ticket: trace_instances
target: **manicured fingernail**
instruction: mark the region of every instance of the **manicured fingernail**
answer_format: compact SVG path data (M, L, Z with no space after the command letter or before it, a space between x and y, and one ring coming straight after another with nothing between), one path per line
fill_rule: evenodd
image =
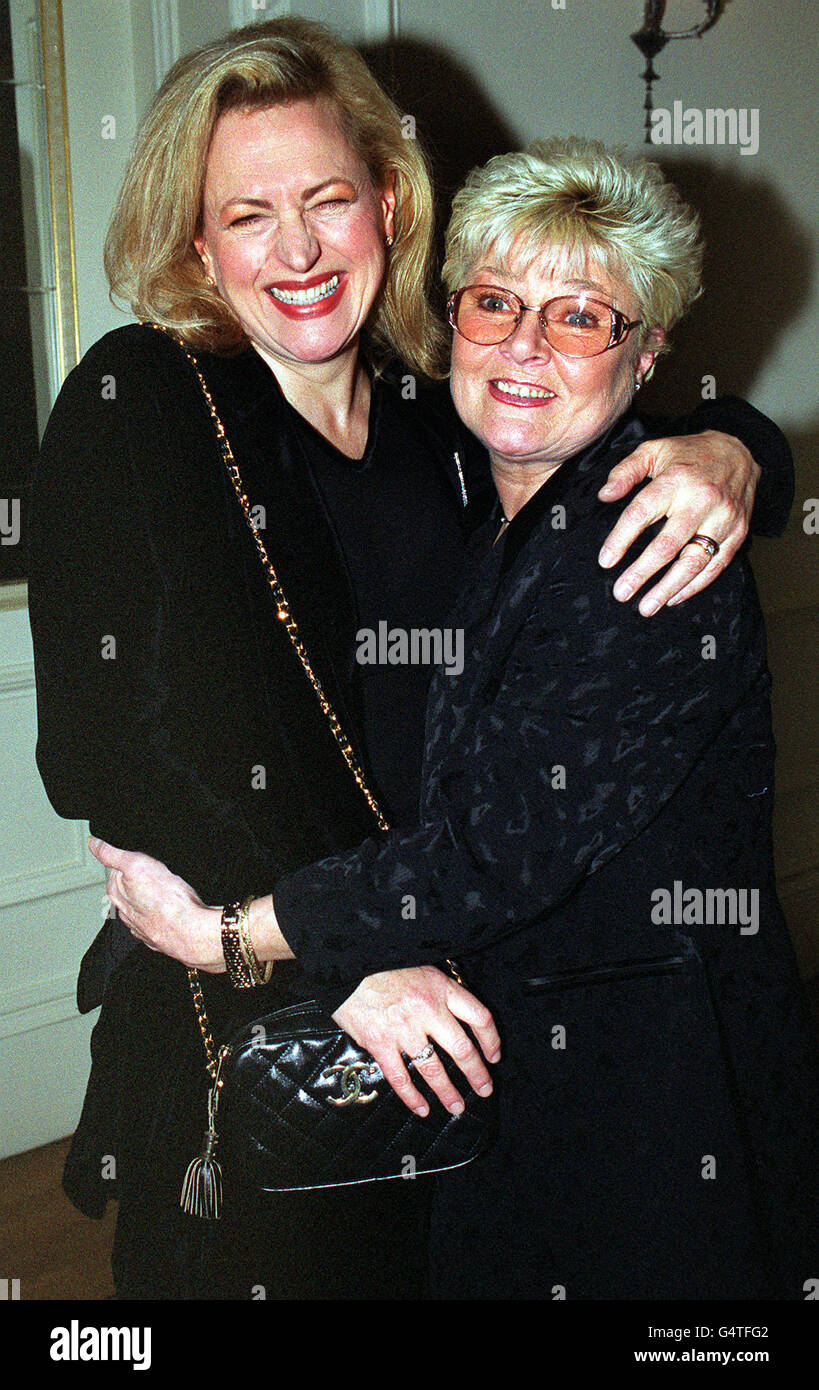
M426 1117L429 1112L429 1108L426 1104L422 1106L419 1106L414 1109L414 1113L421 1117Z
M451 1113L456 1116L462 1114L464 1110L464 1103L461 1101L456 1101L449 1108Z
M488 1061L492 1064L499 1062L501 1058L501 1053L500 1049L488 1057Z
M652 616L660 607L659 601L653 598L649 598L642 601L639 606L640 613L644 616Z
M487 1083L478 1090L478 1094L484 1097L489 1096L492 1092L493 1088L491 1083Z
M609 567L613 562L613 552L608 547L604 545L601 550L598 557L599 564L603 567Z
M631 598L635 591L635 589L631 583L621 578L616 581L612 591L616 600L621 601L625 601Z

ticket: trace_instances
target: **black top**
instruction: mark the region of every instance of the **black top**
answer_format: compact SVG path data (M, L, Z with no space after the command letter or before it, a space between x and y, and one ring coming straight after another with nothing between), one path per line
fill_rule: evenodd
M467 528L463 515L454 507L450 481L414 425L413 410L398 401L394 387L377 380L373 386L368 439L362 459L350 459L285 403L287 426L304 456L306 470L343 559L354 598L353 620L345 637L349 653L348 676L363 735L362 755L372 774L372 790L391 824L416 825L419 813L420 767L427 691L432 670L431 663L397 664L386 660L385 632L442 628L458 594L467 555ZM372 652L365 646L368 635L373 634ZM375 652L379 660L359 659Z

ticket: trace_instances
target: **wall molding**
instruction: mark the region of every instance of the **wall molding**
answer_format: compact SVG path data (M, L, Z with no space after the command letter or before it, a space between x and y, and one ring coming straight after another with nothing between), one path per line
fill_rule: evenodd
M36 690L34 662L28 661L15 663L9 662L0 664L0 696L16 694Z
M0 584L0 613L27 608L28 600L26 581L8 581Z
M86 822L59 820L49 807L45 813L56 820L61 841L56 857L41 867L16 873L0 873L0 908L9 907L95 885L102 887L102 870L87 848L88 828ZM0 663L0 705L24 697L34 701L36 688L34 663L30 661ZM32 748L31 769L31 784L41 791Z
M160 85L166 73L180 55L180 33L178 0L150 0L156 86Z
M78 1016L76 1001L76 972L65 971L22 986L7 988L0 991L0 1038L6 1038L53 1025Z
M0 908L8 908L94 886L99 888L101 901L105 891L104 870L87 850L88 826L82 822L64 822L71 835L68 856L41 869L13 874L0 875Z
M364 36L368 42L388 41L394 43L400 35L400 0L363 0Z

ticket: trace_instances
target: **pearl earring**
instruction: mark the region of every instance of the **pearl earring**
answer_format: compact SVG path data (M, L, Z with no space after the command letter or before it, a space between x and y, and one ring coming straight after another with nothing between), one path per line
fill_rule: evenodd
M385 239L385 243L388 248L392 247L394 242L394 238L392 234L387 234Z

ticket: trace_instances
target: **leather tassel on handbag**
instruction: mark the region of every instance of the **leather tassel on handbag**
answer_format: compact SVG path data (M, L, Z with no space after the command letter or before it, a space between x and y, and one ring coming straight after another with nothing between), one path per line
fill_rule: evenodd
M187 1167L180 1202L185 1213L208 1220L220 1219L223 1195L223 1177L217 1147L225 1154L229 1180L265 1192L347 1185L447 1170L471 1162L490 1145L494 1132L497 1099L478 1097L445 1053L438 1058L464 1095L464 1112L457 1117L447 1111L416 1070L413 1080L431 1107L425 1119L410 1111L387 1083L377 1063L310 1000L255 1019L216 1051L196 970L187 971L211 1082L208 1098L208 1123L200 1153ZM256 545L281 620L335 740L381 831L390 828L366 783L362 769L315 672L259 531L222 423L195 356L177 336L158 324L150 325L177 340L191 364L207 402L225 468ZM446 962L456 980L462 983L454 963ZM216 1130L221 1105L220 1134Z
M221 1047L218 1053L215 1078L208 1095L208 1126L204 1136L200 1155L189 1164L184 1178L180 1202L182 1208L187 1214L206 1219L219 1219L221 1215L223 1191L222 1168L216 1157L217 1142L216 1119L219 1097L222 1085L222 1067L229 1049Z

